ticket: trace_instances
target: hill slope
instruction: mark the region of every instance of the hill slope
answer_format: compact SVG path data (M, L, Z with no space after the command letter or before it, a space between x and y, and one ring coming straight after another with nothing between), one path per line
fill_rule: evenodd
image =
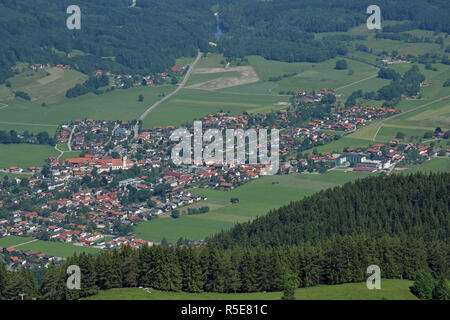
M212 237L210 242L217 243L226 248L235 245L244 246L273 245L292 245L307 241L315 241L329 238L334 235L352 235L363 234L376 237L384 234L393 235L405 234L428 240L437 239L448 240L450 220L449 207L449 199L450 173L440 174L420 174L400 176L400 175L362 179L318 193L301 201L293 202L249 223L238 225L229 231L223 232L216 236Z

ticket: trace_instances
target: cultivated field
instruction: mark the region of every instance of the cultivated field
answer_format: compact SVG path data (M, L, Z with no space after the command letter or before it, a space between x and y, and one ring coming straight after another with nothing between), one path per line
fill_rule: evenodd
M206 82L220 78L235 78L240 76L240 73L235 71L224 71L223 69L219 69L223 71L218 72L206 73L197 73L193 72L188 81L187 84L188 87L194 85L200 84Z
M253 68L250 66L239 66L241 67L224 68L195 68L192 74L205 75L213 75L224 71L238 73L238 76L229 76L225 75L211 80L195 84L188 86L188 88L197 89L208 90L212 91L251 83L259 82L259 79Z
M367 289L366 283L352 283L337 285L322 285L313 287L296 289L295 296L297 300L417 300L417 297L412 294L409 288L413 285L413 281L393 279L381 279L381 289L377 290L371 290ZM282 292L267 292L226 294L214 293L198 293L198 294L179 292L167 292L150 289L148 291L140 288L123 288L121 289L112 289L99 292L97 295L84 299L87 300L280 300L283 294Z

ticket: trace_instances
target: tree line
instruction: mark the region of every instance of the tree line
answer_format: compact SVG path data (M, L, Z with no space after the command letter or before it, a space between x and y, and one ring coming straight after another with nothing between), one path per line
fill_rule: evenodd
M15 130L5 131L0 129L0 144L18 144L25 143L46 145L47 144L52 146L56 146L56 139L48 134L48 132L40 132L36 134L25 131L22 135L18 134Z
M437 240L430 242L415 237L403 236L386 236L375 238L362 235L338 235L330 239L320 241L314 244L307 242L294 246L222 249L214 244L199 248L184 246L145 246L135 250L128 247L103 252L95 256L84 253L72 256L59 266L51 263L38 282L29 270L19 270L12 273L6 272L5 267L0 265L0 299L20 299L19 293L25 293L28 299L33 298L55 300L72 300L94 295L100 290L130 287L148 287L165 291L238 293L245 292L278 291L285 290L287 285L285 280L287 276L294 277L297 287L308 287L324 284L330 285L365 281L369 276L366 272L368 265L379 265L382 278L415 279L417 271L425 270L433 275L436 279L448 277L448 272L450 245L446 242ZM66 269L71 265L80 266L81 276L81 289L68 289L66 284L69 277Z
M90 76L88 80L87 80L82 84L77 84L66 92L66 98L74 98L91 92L96 94L100 94L104 93L98 88L104 87L109 85L109 78L105 74L100 76Z

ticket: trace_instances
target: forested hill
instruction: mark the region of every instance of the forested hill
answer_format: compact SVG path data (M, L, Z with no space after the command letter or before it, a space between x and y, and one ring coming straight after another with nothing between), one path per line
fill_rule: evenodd
M220 10L221 22L226 33L222 37L221 45L226 57L241 57L245 55L261 55L268 59L280 60L289 62L296 61L308 61L315 62L322 61L346 52L345 40L351 40L352 36L341 37L332 35L321 41L315 41L313 33L324 32L346 31L353 27L366 22L368 16L365 12L370 5L375 4L381 8L382 18L386 20L409 20L413 22L407 26L411 29L417 28L450 32L450 8L448 0L380 0L375 2L371 0L276 0L272 1L250 0L221 0Z
M138 0L135 8L128 8L133 0L79 0L75 2L81 9L81 30L68 30L66 26L67 8L74 3L68 0L36 0L30 1L0 0L0 85L13 74L11 68L17 62L70 64L86 74L98 69L109 70L116 73L141 73L145 74L166 71L175 64L175 59L184 56L194 56L197 49L222 51L228 59L252 54L261 55L265 58L286 61L306 61L317 62L346 54L348 42L352 37L331 35L320 41L316 40L314 33L323 32L346 31L352 27L365 22L368 16L366 10L373 0L275 0L271 1L251 0ZM450 32L448 0L381 0L376 3L382 8L383 19L413 21L401 27L416 28ZM219 20L224 32L217 48L209 46L209 41L215 41L216 21L212 11L219 9ZM84 55L66 56L75 49L80 50Z
M108 70L119 73L127 73L132 71L145 74L166 71L175 64L175 59L184 56L195 56L198 48L205 49L209 39L213 39L216 22L210 8L212 0L138 0L136 8L129 8L132 0L79 0L75 2L67 0L34 0L30 1L0 0L0 84L11 75L11 67L17 61L40 63L67 63L86 73L99 69ZM81 10L81 30L69 30L66 26L66 20L70 15L65 12L72 3L78 5ZM68 59L66 55L74 49L80 50L88 55ZM54 54L56 48L61 54Z
M446 241L450 241L450 213L449 209L450 181L450 173L430 174L419 173L412 175L392 175L384 177L372 177L359 180L337 187L323 191L297 202L293 202L251 222L237 225L229 231L223 232L211 238L209 243L216 243L225 248L235 246L268 246L291 245L328 239L335 235L364 235L372 237L378 237L384 235L407 235L428 240L440 239Z

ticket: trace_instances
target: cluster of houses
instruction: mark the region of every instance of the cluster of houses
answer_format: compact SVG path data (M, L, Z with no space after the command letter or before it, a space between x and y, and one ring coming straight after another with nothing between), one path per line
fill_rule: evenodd
M71 150L84 150L94 154L103 153L105 146L111 142L112 146L115 146L127 140L132 130L132 126L129 122L123 121L110 121L86 119L84 120L76 120L70 123L60 125L57 131L56 138L58 143L70 143Z
M323 162L329 164L329 167L349 167L354 171L372 172L386 170L392 170L398 163L404 159L409 150L417 150L417 153L422 159L427 160L436 155L439 150L427 145L417 145L410 143L403 143L396 139L392 139L391 143L381 144L376 144L366 148L357 148L349 147L345 149L343 153L333 153L327 152L323 154L309 154L305 157L300 159L289 158L291 166L299 165L297 172L306 171L306 167L311 164L315 164Z
M160 72L153 75L143 75L137 74L133 75L129 74L119 74L113 73L109 71L100 70L96 70L94 74L97 76L101 76L104 75L108 77L112 80L112 86L118 88L124 88L129 82L133 86L150 85L162 83L160 82L169 78L169 74L166 72ZM180 65L176 65L171 68L173 74L177 74L182 73L186 70L186 66Z
M387 57L383 59L382 60L383 63L387 65L403 63L410 63L410 61L408 61L406 56L402 55L397 55L393 57Z
M24 269L33 268L43 268L47 267L50 262L54 262L56 264L60 264L64 259L29 250L23 250L12 247L11 248L1 247L0 245L0 254L2 254L4 261L10 270L21 268L26 268Z
M330 90L326 88L322 88L322 89L308 93L309 92L303 90L299 91L296 91L296 102L297 104L304 103L310 103L321 102L324 97L328 95L330 95L334 96L337 98L339 98L343 96L341 94L337 94L331 90Z

